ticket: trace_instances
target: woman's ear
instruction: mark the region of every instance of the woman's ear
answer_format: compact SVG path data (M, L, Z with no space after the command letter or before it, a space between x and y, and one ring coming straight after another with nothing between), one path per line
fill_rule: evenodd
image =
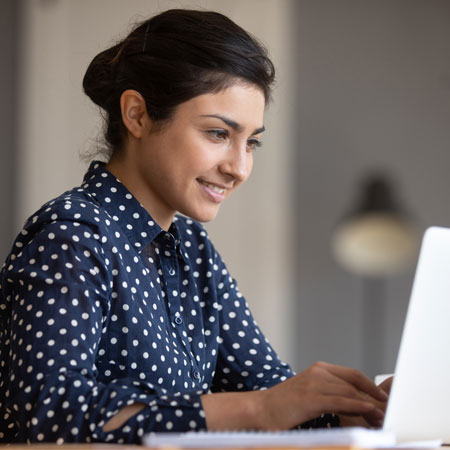
M141 94L134 90L125 90L120 97L120 104L121 108L122 120L129 133L136 138L141 138L143 135L145 130L149 130L149 118L146 109L145 101Z

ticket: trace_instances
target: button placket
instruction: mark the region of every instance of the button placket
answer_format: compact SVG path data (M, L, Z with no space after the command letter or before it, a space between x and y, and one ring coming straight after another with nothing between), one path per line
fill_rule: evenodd
M176 249L174 242L170 234L166 233L164 237L165 241L163 254L161 256L161 263L164 274L165 282L167 293L170 317L173 323L177 326L180 339L183 340L181 334L184 328L183 325L184 321L181 315L180 294L179 290L180 288L177 273L179 273Z
M181 284L179 264L184 264L183 258L179 252L179 244L170 233L163 234L162 247L160 254L160 260L161 266L164 276L167 299L167 303L169 311L170 319L180 342L188 355L190 355L192 367L189 373L192 380L196 383L200 385L202 380L200 371L198 370L189 339L185 338L187 332L181 312Z

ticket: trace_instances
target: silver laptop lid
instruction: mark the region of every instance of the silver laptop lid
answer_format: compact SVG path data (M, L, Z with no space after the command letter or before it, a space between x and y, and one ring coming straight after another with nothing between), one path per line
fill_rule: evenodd
M394 432L399 442L429 439L442 439L445 443L450 442L450 228L431 227L425 233L423 239L397 360L394 379L386 413L383 429Z

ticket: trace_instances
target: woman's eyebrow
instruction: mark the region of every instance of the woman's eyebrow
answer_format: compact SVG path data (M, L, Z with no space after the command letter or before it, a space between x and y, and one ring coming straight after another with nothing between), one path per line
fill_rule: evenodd
M234 130L238 132L242 132L242 127L240 124L233 120L224 116L217 114L212 114L208 115L201 115L201 117L209 117L216 118L223 121L223 122L229 126ZM265 127L263 126L259 128L258 128L253 131L252 135L255 135L261 133L265 131Z

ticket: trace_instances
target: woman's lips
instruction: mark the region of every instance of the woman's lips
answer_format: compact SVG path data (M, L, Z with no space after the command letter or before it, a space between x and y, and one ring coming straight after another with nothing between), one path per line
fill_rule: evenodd
M205 194L212 200L217 203L218 203L222 202L225 198L225 190L227 189L218 186L214 184L206 182L206 181L198 179L197 181L199 182L200 186Z

